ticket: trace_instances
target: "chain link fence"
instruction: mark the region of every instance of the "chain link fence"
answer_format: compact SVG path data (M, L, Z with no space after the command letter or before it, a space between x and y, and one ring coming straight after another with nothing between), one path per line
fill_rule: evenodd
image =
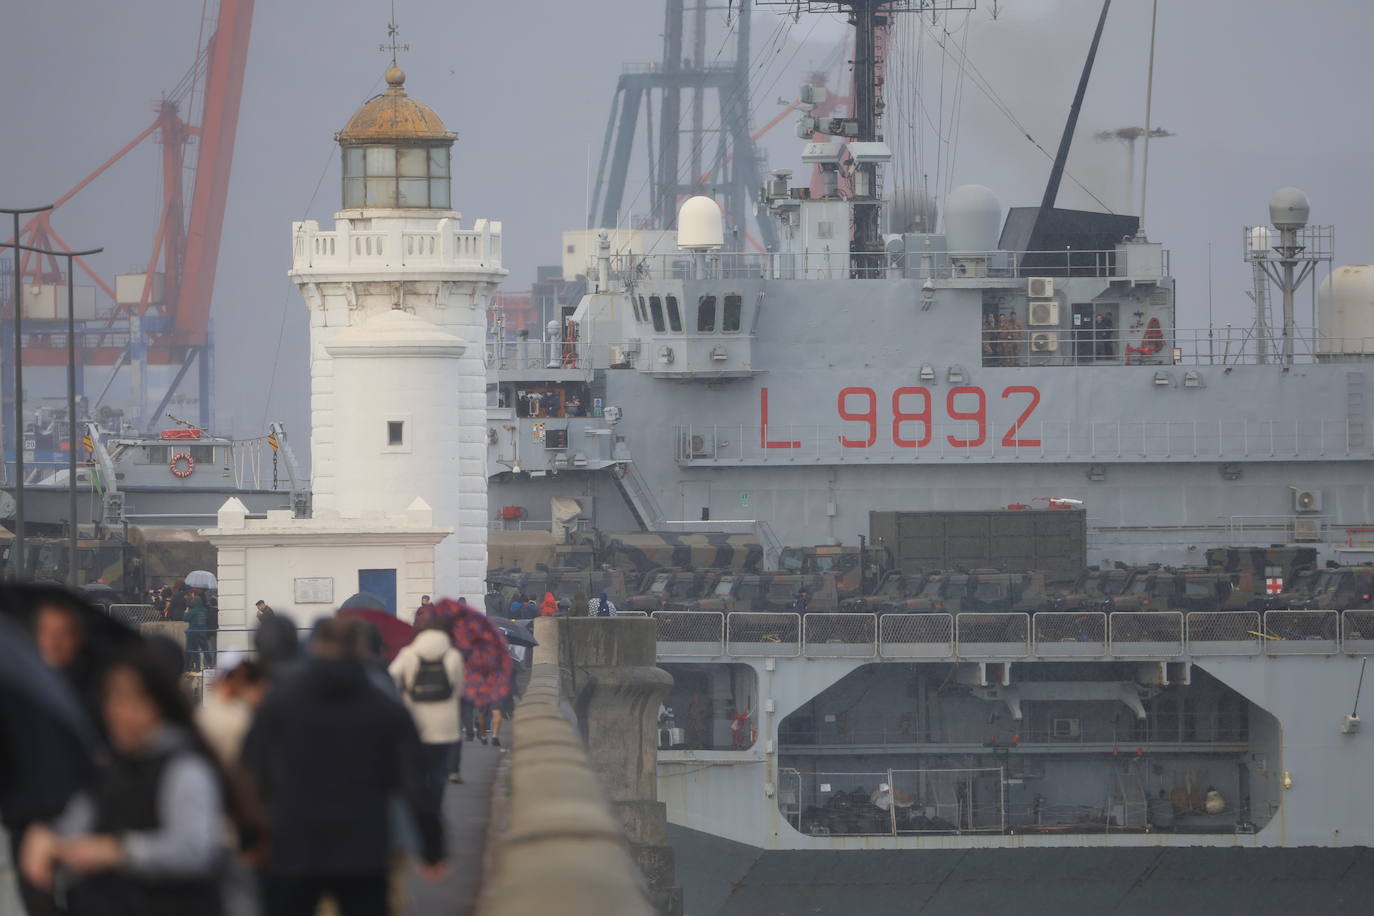
M1340 651L1339 631L1340 627L1339 613L1331 610L1274 610L1264 614L1265 651L1270 655L1289 654L1334 654Z
M879 648L881 656L887 658L946 658L954 655L954 630L953 615L946 613L924 614L885 614L879 620L880 637Z
M1239 611L1223 612L1195 612L1187 614L1186 625L1188 652L1197 655L1238 655L1259 654L1262 649L1261 621L1259 612Z
M150 604L113 604L108 607L108 612L111 617L135 629L142 624L162 620L161 614Z
M1344 652L1355 655L1374 654L1374 610L1351 610L1343 612L1342 629L1342 643Z
M1029 653L1029 615L1022 613L994 613L990 614L962 613L956 616L958 654L968 657L1023 657Z
M1100 656L1107 653L1107 629L1106 614L1098 612L1076 613L1042 612L1033 616L1034 652L1037 656L1065 657L1070 656Z
M877 622L875 614L839 613L810 613L805 615L803 622L803 638L804 654L813 657L838 657L871 658L877 655Z
M1181 655L1184 649L1184 621L1182 612L1155 611L1151 612L1114 612L1109 616L1111 654L1131 656L1166 657Z
M732 612L726 617L728 653L735 656L770 656L793 657L800 655L801 641L801 615L793 613L769 612Z
M660 611L652 615L657 624L657 651L660 656L720 656L724 650L724 615L719 612L682 612Z

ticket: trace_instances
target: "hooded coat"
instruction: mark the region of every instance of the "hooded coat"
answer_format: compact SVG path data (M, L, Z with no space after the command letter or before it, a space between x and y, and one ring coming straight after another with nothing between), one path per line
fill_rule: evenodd
M446 631L431 629L419 631L411 643L400 651L388 670L414 720L423 744L451 744L460 740L459 707L464 691L464 671L462 655L454 646ZM423 661L442 662L452 688L450 698L440 701L417 702L411 697L411 689Z
M551 592L546 592L540 606L540 616L551 616L557 612L559 608L556 600Z

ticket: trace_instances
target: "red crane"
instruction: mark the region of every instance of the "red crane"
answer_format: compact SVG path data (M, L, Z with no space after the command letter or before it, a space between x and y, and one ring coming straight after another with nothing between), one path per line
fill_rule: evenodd
M54 250L72 250L52 224L53 214L117 162L152 136L161 145L161 210L139 296L129 296L126 276L123 296L81 258L75 263L115 305L108 315L82 322L78 343L82 366L116 366L111 381L122 367L131 366L141 388L146 365L179 367L161 403L149 416L153 422L160 416L193 364L199 363L200 424L209 425L211 366L210 312L255 0L205 0L195 62L171 94L159 103L154 121L65 194L52 210L33 217L22 227L21 240L26 245ZM65 366L65 345L44 322L25 319L25 366ZM57 259L25 253L21 261L22 276L34 285L66 283ZM190 123L183 115L194 118L199 100L199 124ZM141 413L144 392L134 394ZM188 210L183 189L192 188Z

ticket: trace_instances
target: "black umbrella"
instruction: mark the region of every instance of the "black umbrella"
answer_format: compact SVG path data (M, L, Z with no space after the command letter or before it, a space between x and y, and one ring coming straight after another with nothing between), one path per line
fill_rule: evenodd
M340 605L339 610L380 610L387 611L387 603L381 598L372 593L358 592L348 598Z
M516 621L507 618L488 615L489 621L499 629L506 638L507 642L513 645L531 647L539 645L524 622Z
M87 781L93 769L92 753L96 740L79 704L64 680L40 660L30 640L19 627L0 617L0 753L6 764L0 776L0 814L7 825L18 826L55 816L62 811L71 795Z

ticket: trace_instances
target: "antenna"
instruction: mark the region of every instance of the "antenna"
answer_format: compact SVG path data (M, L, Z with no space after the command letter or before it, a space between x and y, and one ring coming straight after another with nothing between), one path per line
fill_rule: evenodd
M378 51L390 51L392 68L397 66L397 55L399 51L410 51L409 43L402 43L398 42L399 30L396 24L395 0L390 1L391 14L387 29L388 43L379 44Z
M883 39L894 14L907 12L936 14L976 9L976 0L755 0L758 6L783 6L814 13L845 13L855 32L853 68L854 108L853 117L854 129L843 134L848 140L862 144L881 143L880 125ZM872 276L883 264L884 251L881 234L881 194L878 171L883 154L871 145L865 153L854 157L852 184L855 190L851 199L853 218L852 264L858 276Z

